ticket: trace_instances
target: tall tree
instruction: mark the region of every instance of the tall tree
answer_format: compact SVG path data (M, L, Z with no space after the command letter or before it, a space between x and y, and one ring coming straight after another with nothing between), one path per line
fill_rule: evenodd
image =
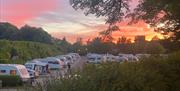
M157 31L161 31L164 34L171 32L175 34L171 37L173 37L172 39L176 41L180 41L180 39L178 35L180 34L180 4L180 0L140 0L139 3L139 5L133 10L135 11L127 16L130 16L132 18L132 22L136 22L140 20L144 20L147 23L151 25L156 28Z
M117 23L117 22L122 20L124 15L131 10L129 8L129 2L132 0L70 0L70 3L75 10L80 9L85 11L85 15L92 14L93 14L98 17L103 16L105 16L106 20L106 24L107 23L111 25Z

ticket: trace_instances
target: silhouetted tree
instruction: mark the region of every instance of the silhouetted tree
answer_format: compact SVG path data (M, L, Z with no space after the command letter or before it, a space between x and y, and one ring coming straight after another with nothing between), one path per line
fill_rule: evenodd
M173 41L180 40L179 35L178 37L180 30L179 32L180 26L180 12L177 11L180 11L180 1L178 0L142 0L138 3L140 4L135 8L133 13L132 13L128 15L132 18L132 22L136 22L140 20L143 20L147 23L156 28L157 31L164 31L161 33L166 34L170 33L168 32L172 32L175 34L171 37L177 37L173 39L175 40Z
M45 31L41 28L31 27L27 25L26 25L20 29L18 36L19 36L19 40L30 41L40 42L45 43L52 43L52 39L51 35L50 35Z
M0 21L0 39L14 40L16 39L16 35L18 31L18 28L15 26L9 23L1 23Z

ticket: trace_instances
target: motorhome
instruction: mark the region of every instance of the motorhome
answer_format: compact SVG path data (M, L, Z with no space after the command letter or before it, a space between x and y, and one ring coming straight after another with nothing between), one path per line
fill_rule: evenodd
M27 81L30 79L30 76L25 66L24 65L16 64L0 64L0 75L14 75L19 76L22 80L22 81L26 82Z

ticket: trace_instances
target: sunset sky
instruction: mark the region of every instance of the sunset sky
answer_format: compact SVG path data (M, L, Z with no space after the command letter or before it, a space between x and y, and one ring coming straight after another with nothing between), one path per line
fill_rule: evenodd
M66 37L69 41L74 42L79 37L81 37L85 39L85 40L91 38L98 36L98 33L106 29L107 25L105 25L104 19L103 17L99 18L94 17L93 15L85 16L82 11L76 11L70 6L69 1L70 0L0 0L0 21L3 22L9 22L19 27L19 28L24 25L27 24L32 26L41 27L53 36L59 38ZM146 24L142 21L138 23L133 25L127 25L127 22L122 22L118 25L122 26L120 27L121 31L116 32L112 35L116 38L120 37L121 36L131 37L131 38L137 35L146 35L146 39L151 39L153 36L158 35L159 37L163 37L159 35L161 34L154 33L152 28L151 28ZM132 8L136 6L137 4L137 0L132 0L131 6Z

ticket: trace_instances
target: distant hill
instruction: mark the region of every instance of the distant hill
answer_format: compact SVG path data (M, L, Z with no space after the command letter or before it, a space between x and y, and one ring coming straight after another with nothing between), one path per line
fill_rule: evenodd
M59 54L63 54L61 52L61 49L56 46L48 44L41 43L35 42L19 41L0 40L0 63L23 63L27 61L28 60L35 58L41 58L50 56L54 56Z

